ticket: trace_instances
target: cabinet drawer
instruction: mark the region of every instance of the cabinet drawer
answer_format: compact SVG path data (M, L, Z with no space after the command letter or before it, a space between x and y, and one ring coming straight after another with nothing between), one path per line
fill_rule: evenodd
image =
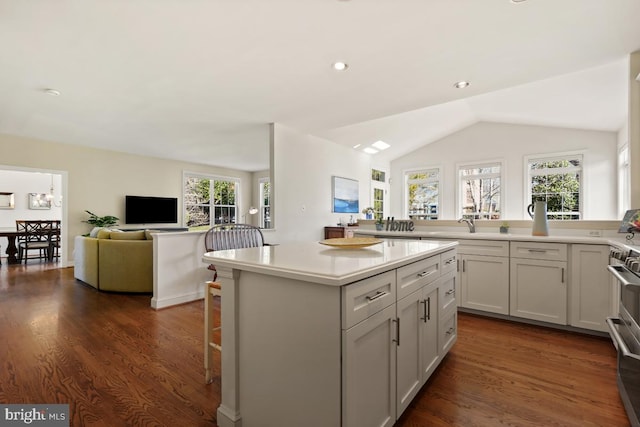
M442 313L448 310L453 310L457 305L456 301L457 281L458 276L455 271L446 274L440 278L439 293L440 309Z
M440 255L441 275L453 271L457 271L457 251L458 250L455 249L445 252Z
M479 240L459 240L459 244L456 251L460 254L495 256L509 256L509 241Z
M515 258L521 258L547 260L558 261L567 261L567 245L562 243L527 242L517 241L511 243L510 257Z
M440 331L440 337L441 354L445 354L453 345L456 341L457 337L457 312L454 310L449 314L445 316L442 320Z
M396 302L396 271L390 271L373 277L342 287L342 328L347 329L392 304Z
M440 275L440 256L438 255L405 266L397 269L397 290L398 300L419 289L423 286L436 280Z

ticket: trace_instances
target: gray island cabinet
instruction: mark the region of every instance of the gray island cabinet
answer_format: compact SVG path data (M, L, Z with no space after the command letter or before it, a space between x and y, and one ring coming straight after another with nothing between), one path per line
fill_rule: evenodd
M457 287L457 242L386 240L373 246L354 249L333 248L310 242L212 252L204 255L203 262L215 265L222 288L221 318L222 326L221 382L221 403L217 412L217 425L250 427L347 426L392 426L455 342L457 335L456 295Z

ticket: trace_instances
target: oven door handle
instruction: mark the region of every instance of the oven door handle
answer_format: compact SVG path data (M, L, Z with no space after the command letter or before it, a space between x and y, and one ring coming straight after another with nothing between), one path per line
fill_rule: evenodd
M620 272L616 267L621 268L617 265L609 265L607 268L612 275L624 286L640 286L640 282L639 281L631 282L626 279Z
M633 353L629 350L627 346L622 337L618 331L615 325L619 325L622 324L622 320L618 318L606 317L606 322L609 328L613 342L618 351L621 351L624 357L630 357L640 361L640 356Z

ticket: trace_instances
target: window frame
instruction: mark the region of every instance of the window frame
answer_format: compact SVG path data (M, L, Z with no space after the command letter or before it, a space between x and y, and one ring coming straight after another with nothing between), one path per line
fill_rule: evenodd
M580 162L579 173L579 190L578 217L573 219L552 219L560 221L575 221L584 219L584 197L586 184L585 177L585 169L586 155L584 151L570 151L572 152L551 153L547 153L532 155L528 155L524 157L524 190L523 194L525 195L524 201L523 218L530 219L527 213L527 208L532 202L532 190L531 185L532 171L529 164L535 161L540 162L545 162L566 160L567 161L574 160L579 157ZM573 168L558 168L558 171L564 170L569 171L576 170ZM547 216L556 214L547 210Z
M185 200L186 196L185 188L187 179L190 178L204 179L209 180L210 191L209 208L209 223L206 227L210 227L216 224L215 217L216 206L233 206L235 210L235 221L232 223L238 223L241 213L240 207L241 193L241 179L236 177L209 174L197 172L183 171L182 188L183 216L182 220L183 226L192 229L196 229L205 227L206 226L190 227L187 224L187 209L188 205ZM215 205L213 198L214 198L214 191L215 181L231 182L235 183L235 205Z
M506 194L505 183L505 163L503 159L495 159L493 160L487 160L471 162L457 163L456 166L456 206L457 218L469 217L471 215L464 212L464 206L465 204L463 199L466 192L463 188L463 178L462 171L470 169L495 167L499 167L500 171L479 175L479 177L491 178L491 176L500 178L500 185L498 218L476 218L482 214L474 213L473 215L474 219L487 220L504 220L505 206L504 195Z
M403 192L403 216L412 220L419 216L418 220L426 220L424 221L442 219L442 197L443 175L443 167L439 165L436 166L428 166L403 170L404 187ZM425 173L427 174L433 171L437 171L437 179L432 179L416 180L419 182L436 182L438 187L437 204L437 212L434 214L428 213L423 215L419 214L410 214L409 201L409 187L410 183L409 175L420 173ZM435 214L435 218L424 218L427 217L433 217Z
M618 178L617 176L618 194L618 209L619 217L623 217L625 212L630 208L630 190L631 186L630 169L631 165L630 160L630 153L629 144L625 143L618 148L617 156Z
M271 214L272 188L271 181L270 177L263 177L258 179L259 193L259 223L261 228L266 229L271 229ZM268 204L264 203L265 199L264 194L264 184L269 184L269 191ZM266 220L267 216L269 219L269 226L266 225ZM268 209L269 215L266 214Z

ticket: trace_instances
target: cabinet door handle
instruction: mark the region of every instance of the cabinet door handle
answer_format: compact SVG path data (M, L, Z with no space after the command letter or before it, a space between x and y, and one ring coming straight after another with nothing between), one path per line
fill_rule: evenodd
M465 272L466 260L463 260L462 263L462 270L463 274Z
M425 271L417 274L418 277L423 278L428 276L432 274L438 270L432 270L430 271Z
M371 296L366 296L366 299L370 302L374 301L384 296L388 295L388 292L382 291L377 291L375 295Z
M396 345L399 346L400 344L400 318L392 319L392 321L396 323L396 338L391 340L393 341L391 342L396 342Z
M423 305L423 317L419 318L426 324L429 319L430 321L430 297L428 297L428 298L421 301Z
M456 269L459 273L460 271L460 263L459 259L457 260L456 261Z
M565 281L565 269L563 266L561 269L561 283L564 283Z
M450 335L454 333L455 332L455 328L454 327L450 327L446 332L447 335Z

